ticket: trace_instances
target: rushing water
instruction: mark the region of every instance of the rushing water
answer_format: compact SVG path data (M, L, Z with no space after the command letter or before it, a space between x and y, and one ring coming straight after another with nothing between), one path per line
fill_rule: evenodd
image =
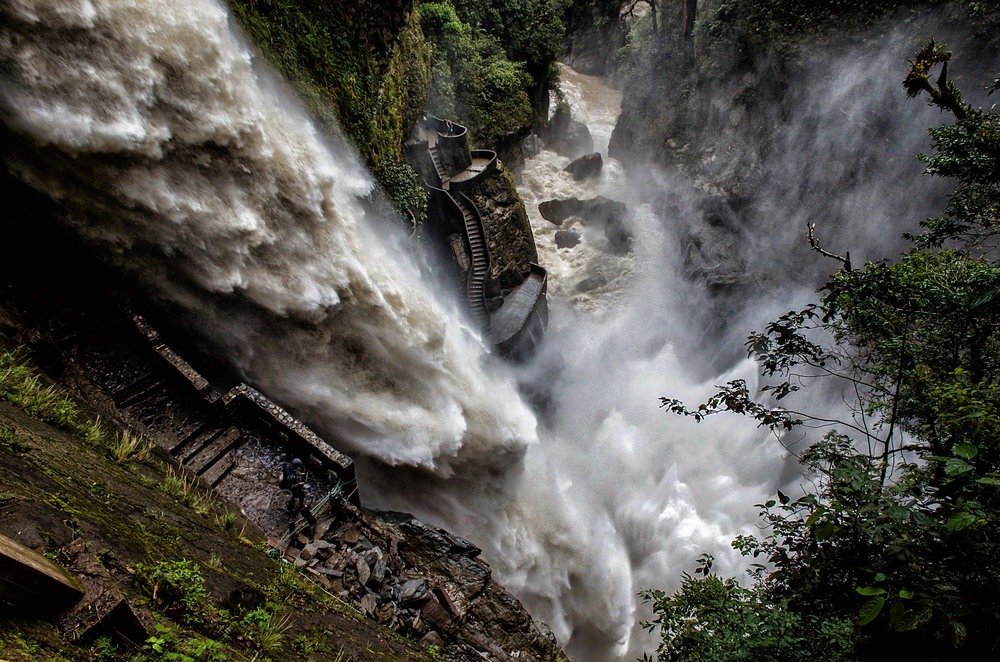
M546 149L525 163L520 190L529 213L542 264L548 269L552 320L546 344L521 379L543 393L547 405L538 448L531 451L526 475L543 484L555 484L567 528L566 549L549 560L547 570L520 589L542 614L549 594L560 592L559 582L570 587L548 617L577 660L633 659L652 643L635 625L645 614L634 596L642 588L674 585L681 570L689 570L703 550L720 555L720 571L741 574L727 544L735 535L750 528L754 515L747 505L758 502L784 479L781 449L745 421L719 419L700 425L664 414L658 407L658 395L680 396L692 403L707 395L713 385L738 376L756 383L756 370L750 362L740 362L727 373L705 381L693 380L675 352L676 334L690 330L677 316L699 292L679 274L682 259L675 235L635 194L620 164L607 156L607 145L618 114L620 95L597 78L561 68L562 96L571 106L573 118L586 122L606 163L600 177L578 183L563 169L570 160ZM590 198L601 195L630 204L629 232L636 238L626 255L609 249L603 232L579 218L569 218L558 227L541 218L536 205L549 199ZM567 249L555 246L556 230L578 231L581 243ZM676 204L694 214L696 200L678 189Z
M789 467L780 447L745 421L719 419L700 425L665 415L657 406L661 394L697 401L726 379L738 376L756 383L755 365L745 360L709 380L693 379L676 354L686 305L700 294L677 274L681 259L674 232L630 196L623 171L612 159L599 180L581 186L561 171L567 160L546 151L526 165L523 186L543 264L550 272L551 330L535 361L516 370L494 359L466 318L429 285L412 247L360 204L373 185L351 152L326 145L301 111L281 94L232 28L226 11L213 0L0 0L0 113L12 143L4 156L7 169L60 204L68 224L188 325L193 336L356 457L368 505L406 509L478 542L501 580L552 628L575 660L597 662L635 657L651 643L635 624L643 616L635 594L645 586L670 586L703 550L720 554L720 572L740 573L727 542L753 528L752 504L787 482ZM541 199L598 194L631 202L634 248L623 256L605 250L600 233L577 220L564 224L582 235L580 246L556 249L553 227L534 213ZM580 116L590 118L598 147L604 151L616 111L614 93L566 70L566 94ZM678 190L675 206L682 211L695 205Z

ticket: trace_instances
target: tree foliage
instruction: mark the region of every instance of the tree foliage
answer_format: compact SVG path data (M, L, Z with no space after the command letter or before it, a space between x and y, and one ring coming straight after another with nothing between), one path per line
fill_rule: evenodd
M562 44L566 31L563 20L563 14L570 1L563 0L453 0L453 4L461 18L476 30L480 30L495 37L502 46L507 56L511 61L523 63L525 69L537 87L548 83L551 67L562 51Z
M431 90L428 101L428 111L439 116L454 119L470 127L477 143L496 146L505 136L529 127L534 117L530 94L534 84L524 62L510 59L501 41L497 38L506 33L491 33L464 21L451 3L446 0L442 2L424 2L419 7L422 29L433 45L431 77ZM548 53L548 64L554 60L554 53Z
M779 491L776 498L759 505L766 535L739 537L732 545L754 561L751 589L704 573L704 578L684 576L680 591L671 596L647 591L663 638L657 659L750 659L776 621L789 632L757 659L902 659L992 659L1000 654L1000 430L1000 268L989 240L996 235L1000 144L998 114L969 107L946 75L948 52L933 42L915 56L906 86L955 116L956 123L932 130L934 153L924 157L930 175L953 177L957 183L944 217L924 222L926 232L894 263L869 263L858 269L844 268L828 280L820 302L786 314L747 340L748 355L758 359L768 384L756 395L738 380L721 387L716 395L692 410L675 399L662 399L668 410L699 419L725 410L749 416L779 434L800 428L831 428L800 457L813 486L796 499ZM794 408L802 387L821 381L833 386L852 406L846 417L822 417ZM813 638L797 636L804 622L814 630ZM732 649L721 657L711 648L719 643Z

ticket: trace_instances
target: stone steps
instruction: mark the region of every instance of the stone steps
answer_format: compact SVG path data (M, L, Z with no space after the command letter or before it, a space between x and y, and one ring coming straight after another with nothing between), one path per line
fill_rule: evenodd
M217 435L208 443L196 453L190 456L184 465L197 474L201 475L235 449L242 444L243 440L239 429L231 426Z
M207 421L185 438L181 438L173 445L167 449L171 454L182 462L199 450L218 434L222 431L223 426L211 420Z

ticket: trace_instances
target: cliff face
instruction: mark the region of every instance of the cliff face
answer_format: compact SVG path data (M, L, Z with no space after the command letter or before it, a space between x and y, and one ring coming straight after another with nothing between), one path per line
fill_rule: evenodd
M530 274L530 263L538 263L538 257L530 224L523 203L518 194L511 173L502 167L483 174L469 189L469 194L481 213L491 259L491 280L502 290L507 290L520 284Z
M635 47L625 76L622 110L609 150L637 177L642 178L651 164L679 184L671 196L658 191L655 205L681 237L688 273L720 289L738 285L764 286L793 274L807 280L825 273L827 265L811 259L803 237L807 222L817 222L825 238L850 237L851 245L836 244L837 251L853 250L875 260L895 249L900 231L877 231L889 219L905 219L915 225L921 212L908 190L932 196L934 187L922 182L915 154L925 148L925 129L939 120L919 103L907 100L901 86L907 61L931 33L948 42L959 56L950 73L964 77L963 88L975 88L985 79L981 64L996 60L998 11L967 2L841 3L835 8L790 3L702 2L692 31L685 33L669 22L654 28L648 17L634 32Z
M392 206L403 216L423 217L427 201L413 173L402 158L401 147L407 132L425 108L430 80L431 45L425 40L414 10L414 0L393 0L389 2L314 3L291 0L228 0L231 10L252 42L295 91L323 131L333 140L349 139L375 177ZM382 215L389 215L388 205L378 196L375 200L386 208Z
M370 166L376 166L386 159L398 159L405 134L424 108L429 80L430 49L415 18L413 0L392 0L388 2L306 3L293 0L229 0L230 7L253 43L305 100L310 110L332 132L339 123Z

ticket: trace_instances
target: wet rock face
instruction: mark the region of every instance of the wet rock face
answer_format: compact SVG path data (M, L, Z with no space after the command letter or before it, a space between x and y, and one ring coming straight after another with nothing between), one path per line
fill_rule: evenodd
M421 641L441 647L450 660L555 660L562 654L549 630L534 620L513 597L493 581L489 566L479 558L480 550L466 540L422 523L405 513L364 511L343 503L285 548L285 556L342 600L355 605L368 616Z
M508 290L520 284L530 273L530 264L539 262L531 227L521 199L517 193L513 178L504 168L481 175L467 192L481 213L491 259L491 279L494 285L503 290Z
M687 232L684 254L685 269L689 277L700 279L707 285L718 290L751 282L750 271L742 252L742 239L741 214L747 204L745 198L738 196L715 196L704 199L699 206L702 222Z
M746 263L740 255L739 236L727 228L709 225L688 233L684 255L685 269L689 277L702 279L710 287L719 288L748 283L749 279Z

